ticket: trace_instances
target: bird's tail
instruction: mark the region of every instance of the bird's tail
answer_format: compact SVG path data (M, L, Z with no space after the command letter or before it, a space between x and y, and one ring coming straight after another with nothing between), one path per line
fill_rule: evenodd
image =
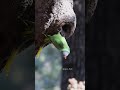
M42 47L40 47L37 53L36 58L39 58L40 54L42 50Z

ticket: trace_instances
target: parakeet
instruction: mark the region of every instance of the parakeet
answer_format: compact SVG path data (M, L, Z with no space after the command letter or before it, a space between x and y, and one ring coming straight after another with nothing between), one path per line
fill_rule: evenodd
M65 38L66 37L63 37L59 32L58 34L54 34L53 36L48 35L48 37L56 48L61 52L63 57L66 59L67 57L70 53L70 49Z
M53 43L54 46L61 52L63 57L66 59L67 57L70 53L70 49L65 38L66 37L64 37L59 33L52 35L47 35L46 34L47 40L45 41ZM39 56L42 49L42 48L41 46L36 56L38 57Z

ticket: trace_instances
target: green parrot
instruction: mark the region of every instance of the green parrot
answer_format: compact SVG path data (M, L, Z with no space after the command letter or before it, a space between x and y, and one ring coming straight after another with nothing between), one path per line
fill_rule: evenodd
M53 35L52 36L50 35L46 35L46 37L45 42L48 43L53 43L54 46L61 52L63 57L66 59L67 57L70 53L70 49L65 38L66 37L64 37L59 33ZM5 63L4 69L6 73L6 75L8 75L10 70L10 67L16 56L21 50L22 49L23 50L25 46L26 48L26 43L28 42L25 42L19 46L19 48L13 50L10 56L7 60L6 65ZM41 51L43 50L41 49L45 47L40 47L38 52L37 53L36 57L39 57ZM29 31L28 29L25 33L24 31L25 36L28 34L29 36L28 32L29 34L28 30Z
M66 37L64 37L59 33L53 35L52 36L50 35L46 35L46 38L47 36L45 43L46 41L49 42L53 43L53 44L62 54L62 58L63 56L66 60L67 57L70 53L70 49L65 38ZM43 47L40 47L40 48L36 56L37 57L39 57L40 53L41 52Z
M21 42L19 41L18 40L19 44L20 45L15 45L19 47L17 47L12 50L11 49L11 54L8 56L6 60L0 58L0 71L2 71L4 69L6 73L7 76L10 70L10 67L16 56L17 55L27 47L34 42L34 32L33 34L34 30L34 23L29 21L27 21L24 23L26 27L21 34L21 38L20 36ZM56 33L58 34L50 35L46 35L45 44L48 43L53 43L53 44L58 50L62 52L62 56L66 59L66 58L69 54L70 53L70 49L67 43L65 38L63 36L62 37L60 33ZM43 46L44 47L40 47L38 52L37 53L36 57L37 57L39 56L41 51L43 50L41 49L45 47Z

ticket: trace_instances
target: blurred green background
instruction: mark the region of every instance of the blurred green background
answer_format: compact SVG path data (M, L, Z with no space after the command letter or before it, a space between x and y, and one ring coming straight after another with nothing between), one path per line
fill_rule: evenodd
M37 57L35 60L35 90L60 90L61 73L61 67L62 69L61 60L61 55L59 51L54 47L55 46L51 44L47 46L42 50L42 51L38 59Z

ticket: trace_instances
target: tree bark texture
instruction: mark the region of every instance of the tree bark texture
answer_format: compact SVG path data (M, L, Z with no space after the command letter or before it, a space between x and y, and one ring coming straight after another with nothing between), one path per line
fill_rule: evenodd
M68 43L70 47L71 51L71 52L67 60L63 60L62 63L63 67L62 78L61 86L61 90L67 90L68 83L68 79L71 78L75 78L79 81L84 81L85 79L85 1L83 0L74 0L74 9L76 14L77 20L77 26L74 34L68 39Z

